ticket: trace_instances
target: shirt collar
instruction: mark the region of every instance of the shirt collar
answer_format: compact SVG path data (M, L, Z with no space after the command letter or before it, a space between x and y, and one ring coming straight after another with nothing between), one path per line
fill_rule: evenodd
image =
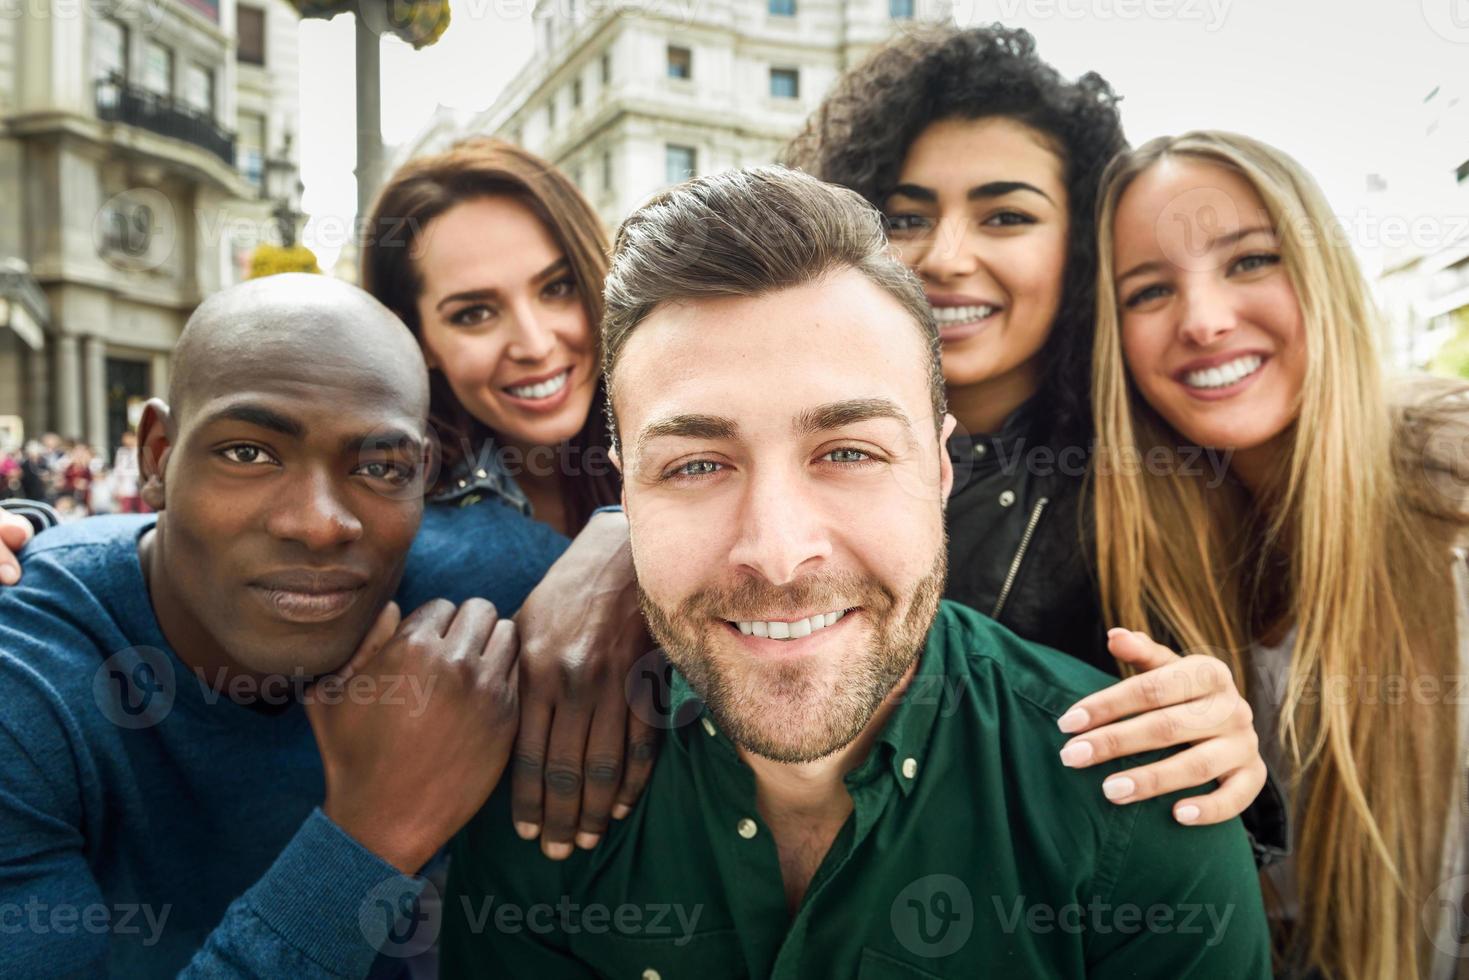
M443 488L428 498L431 503L456 503L460 506L468 506L488 496L504 502L527 517L533 517L531 503L504 465L493 439L485 439L475 457L465 456L454 466L447 481L442 484Z

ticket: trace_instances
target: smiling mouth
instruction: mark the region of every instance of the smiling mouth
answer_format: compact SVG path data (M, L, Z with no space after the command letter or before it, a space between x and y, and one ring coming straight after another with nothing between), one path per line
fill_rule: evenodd
M544 381L529 385L509 386L502 389L507 393L516 398L528 400L541 400L550 398L561 392L569 380L572 368L568 367L557 375Z
M939 329L980 322L1002 311L1003 307L990 304L979 304L975 305L949 306L932 306L935 321Z
M1205 390L1219 389L1235 384L1256 373L1265 364L1265 359L1258 355L1246 355L1220 365L1205 369L1185 373L1181 378L1182 382L1190 388Z
M791 640L802 639L831 626L842 620L849 613L855 611L857 607L852 607L816 614L811 616L789 621L775 620L725 620L730 626L737 629L743 635L776 640Z

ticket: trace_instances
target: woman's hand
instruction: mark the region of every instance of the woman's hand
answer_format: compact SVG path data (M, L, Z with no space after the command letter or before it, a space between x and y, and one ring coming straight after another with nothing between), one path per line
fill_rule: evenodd
M15 585L20 579L21 570L16 555L33 535L34 530L30 522L25 518L0 509L0 586Z
M1202 654L1182 657L1139 632L1116 628L1108 632L1109 649L1115 658L1136 667L1139 673L1077 702L1057 722L1063 732L1076 735L1060 751L1064 765L1079 768L1144 752L1185 744L1190 747L1151 764L1110 775L1103 784L1103 793L1115 803L1131 803L1218 781L1218 787L1206 795L1181 799L1173 804L1173 815L1180 823L1196 825L1216 824L1243 813L1266 783L1266 766L1260 757L1251 708L1239 693L1229 668L1220 659Z
M512 815L518 834L528 840L540 835L542 850L550 859L565 859L576 846L594 848L612 817L625 817L640 796L650 776L658 744L657 730L630 708L626 680L634 664L653 649L640 612L625 515L608 512L595 515L528 598L515 618L520 635L521 722L512 762Z

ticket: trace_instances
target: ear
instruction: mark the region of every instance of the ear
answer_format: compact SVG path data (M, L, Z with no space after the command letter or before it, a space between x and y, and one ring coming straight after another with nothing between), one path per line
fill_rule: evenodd
M954 480L953 462L947 450L947 444L957 425L957 419L949 413L945 413L939 443L941 503L946 506L953 486Z
M148 399L138 429L138 449L140 473L142 480L141 497L153 511L163 511L166 505L165 482L166 465L176 436L176 426L168 405L159 398Z

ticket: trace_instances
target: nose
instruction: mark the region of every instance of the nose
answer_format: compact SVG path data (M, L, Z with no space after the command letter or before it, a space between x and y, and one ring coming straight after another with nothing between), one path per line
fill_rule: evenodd
M941 217L914 270L922 277L938 284L954 281L975 274L983 265L977 247L976 236L970 234L970 217L966 214Z
M556 340L554 332L531 303L523 302L513 307L514 321L507 350L508 356L517 361L532 363L542 361L549 357L556 347Z
M311 551L322 551L348 544L361 538L364 529L356 515L342 498L342 492L329 473L319 470L305 472L279 499L272 503L267 529L274 537L303 544Z
M1238 322L1236 311L1226 289L1221 285L1211 282L1196 282L1182 286L1183 292L1182 317L1179 327L1180 336L1191 344L1202 347L1210 346L1232 333Z
M825 516L798 476L769 471L751 474L738 515L738 535L730 554L731 562L746 571L760 576L775 586L785 585L830 557L832 550Z

